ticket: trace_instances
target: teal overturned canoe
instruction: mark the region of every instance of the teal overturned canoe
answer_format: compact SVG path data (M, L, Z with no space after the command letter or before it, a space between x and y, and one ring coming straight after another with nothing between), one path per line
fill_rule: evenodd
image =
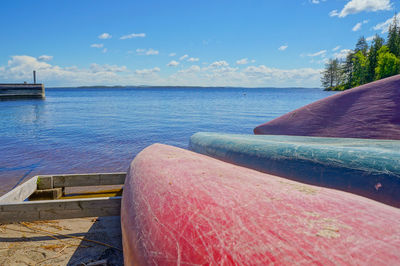
M195 133L190 140L190 150L203 154L234 164L243 166L271 174L310 184L343 190L373 199L393 206L400 207L400 141L392 140L381 140L336 138L266 135L240 135L209 133Z

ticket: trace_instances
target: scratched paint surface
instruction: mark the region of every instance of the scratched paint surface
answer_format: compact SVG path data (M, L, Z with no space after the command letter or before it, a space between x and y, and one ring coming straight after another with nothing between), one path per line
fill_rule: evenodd
M123 234L124 256L125 264L130 265L135 262L152 265L160 264L179 265L218 264L263 265L268 263L292 265L338 265L394 265L400 261L400 210L356 195L335 190L303 184L230 164L196 153L165 145L156 144L147 148L137 155L130 166L124 189L121 218Z
M355 138L390 139L395 139L400 140L400 75L391 77L360 86L334 95L307 105L259 126L254 129L254 134L283 135L311 136L330 137Z
M190 140L190 149L194 151L232 163L298 181L343 190L367 197L400 208L400 141L394 140L383 140L336 138L266 135L249 135L214 133L203 132L194 134Z

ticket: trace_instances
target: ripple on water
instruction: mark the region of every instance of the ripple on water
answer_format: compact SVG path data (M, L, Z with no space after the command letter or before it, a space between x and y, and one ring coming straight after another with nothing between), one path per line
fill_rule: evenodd
M7 191L23 179L39 174L47 174L125 171L131 161L138 152L147 146L157 142L186 148L191 135L199 131L251 134L254 127L299 107L332 94L318 89L216 89L212 88L192 89L174 88L170 89L46 89L46 100L0 101L0 195Z

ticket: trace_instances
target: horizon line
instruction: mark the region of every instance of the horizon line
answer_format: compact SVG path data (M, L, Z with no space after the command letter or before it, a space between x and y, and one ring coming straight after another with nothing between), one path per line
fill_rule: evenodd
M310 89L324 89L320 87L300 87L302 86L296 87L292 86L284 87L270 87L266 86L260 87L256 87L234 86L209 86L177 85L125 85L89 85L85 86L51 86L46 89L53 89L66 88L64 89L73 88L83 88L81 89L88 88L123 88L222 88L249 89L261 89L265 88L274 89L301 89L305 88Z

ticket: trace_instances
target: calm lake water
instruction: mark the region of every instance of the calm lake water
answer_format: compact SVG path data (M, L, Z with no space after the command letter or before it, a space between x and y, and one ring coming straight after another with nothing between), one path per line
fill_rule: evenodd
M153 88L135 89L46 89L46 100L0 101L0 195L4 193L27 178L40 174L51 174L126 171L129 163L137 153L147 146L157 142L186 148L190 135L202 131L251 134L254 127L304 105L333 94L319 89L279 89L199 88L195 89L173 88Z

